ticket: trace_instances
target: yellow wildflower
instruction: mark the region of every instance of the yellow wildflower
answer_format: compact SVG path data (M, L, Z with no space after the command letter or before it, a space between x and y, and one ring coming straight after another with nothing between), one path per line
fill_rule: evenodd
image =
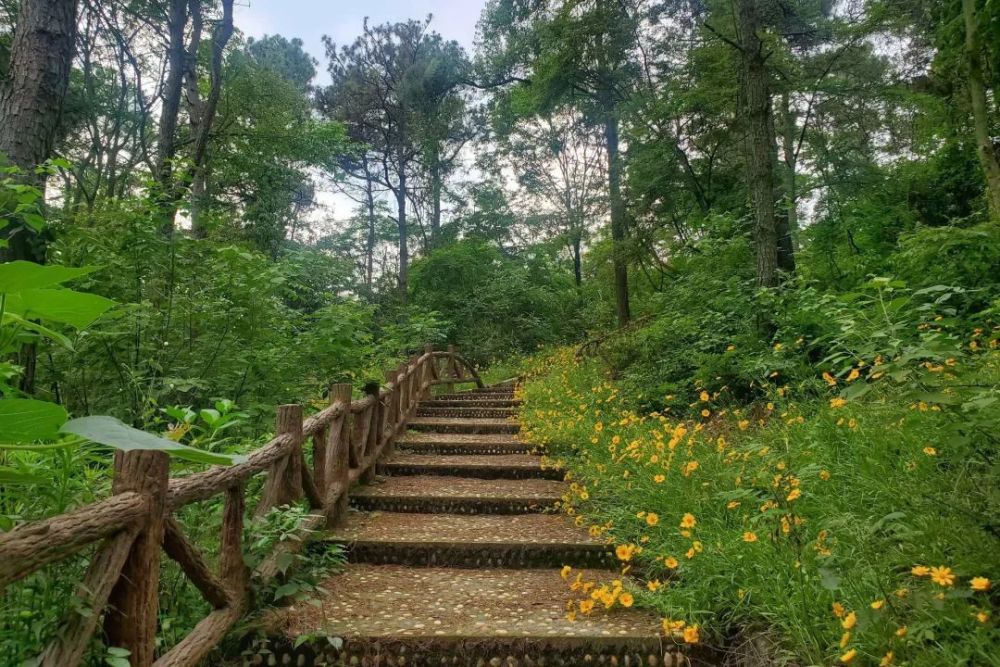
M989 579L984 577L973 577L970 582L970 586L973 591L979 591L977 592L988 591L991 587L991 583Z
M841 623L842 627L846 630L850 630L855 627L857 622L857 618L856 613L852 611L848 613Z
M631 594L627 592L622 592L618 598L619 603L624 607L628 608L632 606L634 602L634 598Z
M650 526L654 526L658 524L659 518L656 513L651 512L646 515L646 523Z
M911 574L915 576L921 577L929 575L931 570L928 566L918 565L911 568Z
M836 409L844 406L847 402L844 398L837 397L830 399L830 408Z
M568 565L564 565L561 570L560 574L563 580L568 580L572 567Z
M699 629L697 625L692 625L684 628L683 633L683 638L685 643L692 644L698 643L700 638L699 633Z
M664 566L670 569L675 569L678 567L679 563L677 559L671 556L664 559Z
M693 514L689 513L685 513L682 518L680 525L681 528L685 528L687 529L695 527L697 523L696 519Z
M840 662L844 664L848 664L853 661L857 654L857 649L851 649L840 656Z
M787 502L791 502L801 497L802 493L799 488L793 488L786 498Z
M950 568L943 566L931 567L930 575L933 582L944 587L949 587L953 585L955 581L955 576Z
M753 532L747 531L743 533L742 538L744 542L751 543L756 542L758 539L757 535Z
M892 664L894 659L894 655L893 651L888 651L882 658L879 663L879 667L888 667Z
M885 604L885 599L874 600L871 604L870 602L870 607L874 610L879 610L883 608Z

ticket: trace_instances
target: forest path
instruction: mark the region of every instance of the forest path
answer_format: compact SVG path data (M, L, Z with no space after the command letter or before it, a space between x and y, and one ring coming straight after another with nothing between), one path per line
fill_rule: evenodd
M620 576L611 546L592 538L555 509L565 490L562 472L543 467L541 457L518 438L517 402L511 384L426 399L374 482L351 496L352 512L327 539L345 544L350 558L346 570L320 584L326 592L312 603L300 603L280 612L272 626L271 656L260 661L280 665L501 665L506 667L540 665L678 665L687 663L661 636L659 618L642 610L617 608L568 619L566 606L571 592L560 571L564 564L584 573L585 579L610 582ZM294 647L297 638L315 638Z

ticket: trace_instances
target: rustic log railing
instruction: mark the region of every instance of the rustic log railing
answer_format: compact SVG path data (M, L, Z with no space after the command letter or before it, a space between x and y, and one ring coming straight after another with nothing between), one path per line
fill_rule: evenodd
M371 480L378 461L392 451L396 439L403 433L420 400L430 394L433 385L484 384L472 366L451 347L445 352L426 349L387 373L385 386L354 402L350 383L330 386L329 406L304 420L301 404L283 405L277 407L275 437L240 464L170 479L168 454L160 451L115 451L112 496L68 513L20 526L0 536L0 592L10 584L99 542L60 632L40 655L39 665L65 667L79 664L102 618L107 645L129 649L132 667L177 667L198 665L252 606L250 582L265 583L278 575L286 555L302 548L311 533L335 523L346 511L351 484ZM213 609L187 636L159 656L155 657L161 548L181 569ZM243 545L247 480L264 472L267 477L254 516L261 516L273 507L305 501L312 511L297 529L301 539L282 542L251 572L245 563ZM217 571L172 515L182 507L221 495L225 496ZM303 445L308 437L312 440L312 461L306 462Z

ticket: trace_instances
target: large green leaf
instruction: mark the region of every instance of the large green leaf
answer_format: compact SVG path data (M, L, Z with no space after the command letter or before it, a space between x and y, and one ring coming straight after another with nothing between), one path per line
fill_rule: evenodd
M39 264L19 260L0 264L0 292L9 293L52 287L95 271L100 267L69 267Z
M65 289L31 289L8 295L7 306L9 310L26 318L35 318L68 324L77 329L82 329L88 326L108 310L114 306L115 302L97 295Z
M74 350L73 345L71 340L64 335L35 322L26 319L20 315L12 312L4 312L3 317L0 321L0 325L9 322L13 322L26 329L33 331L58 343L69 350Z
M56 404L32 399L15 399L0 400L0 440L8 442L29 442L52 439L58 436L60 427L65 423L68 416L64 408Z
M133 428L110 416L90 416L71 420L63 425L61 431L124 451L139 450L151 450L164 451L175 457L199 463L229 465L245 461L245 457L220 454L197 449Z

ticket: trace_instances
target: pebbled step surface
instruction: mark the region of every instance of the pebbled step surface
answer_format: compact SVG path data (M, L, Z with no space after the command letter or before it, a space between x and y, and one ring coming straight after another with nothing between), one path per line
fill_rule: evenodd
M344 542L362 541L392 543L435 543L439 544L458 543L523 545L543 544L576 545L605 548L604 542L591 537L562 515L531 514L507 516L475 515L471 516L441 514L418 515L386 512L350 512L342 526L329 533L329 539Z
M379 466L380 472L389 475L442 475L488 479L514 479L537 478L560 480L564 478L564 471L552 466L543 466L541 457L528 454L508 454L486 455L399 453Z
M500 479L490 480L435 476L397 476L382 478L379 483L360 488L350 498L351 505L359 509L404 512L435 512L469 514L487 513L502 514L515 514L544 511L553 508L555 503L560 500L565 487L561 482L539 479L510 480Z
M486 418L467 419L459 418L427 417L415 417L408 422L407 428L411 430L439 433L497 433L516 434L520 429L520 425L516 420L497 418L492 419Z
M479 407L502 408L515 408L521 406L521 401L512 399L435 399L421 402L421 407Z
M358 564L320 584L326 593L317 599L318 605L297 605L281 615L281 631L289 637L319 633L344 639L348 644L411 638L415 645L434 639L443 644L495 639L539 639L562 646L589 649L599 652L602 647L632 646L657 653L661 649L660 622L655 615L635 610L619 610L583 616L572 622L566 619L565 603L571 593L557 570L530 570L422 568ZM584 571L585 577L607 580L616 575L607 571Z
M435 417L473 419L508 419L516 417L517 411L513 408L479 407L426 407L422 405L417 411L417 417Z
M466 392L464 393L455 393L443 394L432 397L437 400L513 400L514 396L513 392Z

